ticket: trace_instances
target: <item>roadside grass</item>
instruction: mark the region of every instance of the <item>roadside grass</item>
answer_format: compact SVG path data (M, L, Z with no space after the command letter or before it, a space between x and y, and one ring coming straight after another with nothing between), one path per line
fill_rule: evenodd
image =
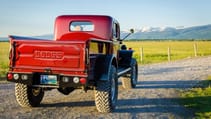
M195 118L200 119L206 119L211 118L211 76L209 76L207 80L199 82L199 83L196 88L194 88L187 90L181 91L181 97L180 103L186 107L193 110L195 117Z
M0 78L5 77L5 75L8 70L8 64L4 62L0 62Z
M8 69L8 65L9 59L8 60L9 54L9 42L0 42L0 80L4 79L5 77L5 75Z

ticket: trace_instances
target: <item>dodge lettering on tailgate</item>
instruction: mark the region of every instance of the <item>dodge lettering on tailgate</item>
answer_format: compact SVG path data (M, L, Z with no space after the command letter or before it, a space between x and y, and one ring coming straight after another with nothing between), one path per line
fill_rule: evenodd
M50 59L48 58L53 59L61 59L63 57L64 53L59 51L43 51L35 50L34 53L34 57L37 58L45 58Z

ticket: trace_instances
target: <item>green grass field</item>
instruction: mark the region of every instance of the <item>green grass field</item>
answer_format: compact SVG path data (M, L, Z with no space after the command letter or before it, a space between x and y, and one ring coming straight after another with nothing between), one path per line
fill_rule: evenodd
M133 48L131 49L135 50L134 56L138 61L138 62L143 64L156 63L166 61L168 61L168 48L170 48L170 52L171 60L176 60L180 59L189 58L195 57L194 44L195 44L197 51L197 56L204 56L211 55L211 41L159 41L132 41L131 42L127 42L123 43L126 44L128 48ZM143 60L141 63L141 57L140 52L141 54L141 48L143 48Z

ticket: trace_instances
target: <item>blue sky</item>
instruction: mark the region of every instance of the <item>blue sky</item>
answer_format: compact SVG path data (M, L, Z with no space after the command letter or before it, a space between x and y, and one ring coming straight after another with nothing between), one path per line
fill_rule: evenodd
M120 23L122 30L133 28L139 28L147 26L158 27L163 27L170 26L174 27L183 26L187 27L201 25L211 24L211 0L0 0L0 37L6 37L9 35L16 35L33 36L47 34L53 34L54 21L56 16L66 14L95 14L108 15L112 16L117 19Z

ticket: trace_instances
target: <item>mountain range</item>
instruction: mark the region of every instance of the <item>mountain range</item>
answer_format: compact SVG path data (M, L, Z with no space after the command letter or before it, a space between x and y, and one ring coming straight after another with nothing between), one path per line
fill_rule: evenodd
M195 40L193 39L200 40L211 40L211 24L207 25L190 27L184 28L186 27L144 27L139 29L135 29L135 33L134 33L127 38L127 40L135 39L136 40L143 40L141 39L148 40L160 40L164 39L177 40ZM34 36L35 38L48 39L53 39L53 34L45 34L47 35ZM124 38L129 32L127 31L121 31L121 38ZM8 38L4 38L0 37L0 41L8 41Z
M185 27L176 27L178 28L170 27L144 27L140 29L135 29L135 33L133 34L129 37L126 39L175 39L179 40L179 39L183 40L184 39L191 40L195 39L200 40L210 40L211 38L211 24L209 25L198 26L183 28ZM122 32L121 35L124 36L129 33L125 32Z

